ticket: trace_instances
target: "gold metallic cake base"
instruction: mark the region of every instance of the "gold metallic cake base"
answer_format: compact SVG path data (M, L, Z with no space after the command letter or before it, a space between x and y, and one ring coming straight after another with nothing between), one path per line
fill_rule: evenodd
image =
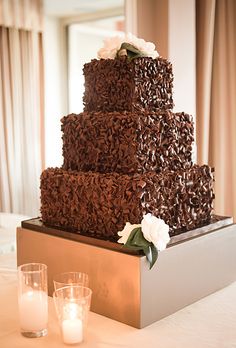
M160 253L157 262L150 271L145 256L128 254L121 250L103 247L104 243L98 242L99 246L94 245L81 241L65 238L66 234L59 230L47 228L40 232L40 226L35 229L23 228L17 228L17 265L30 262L40 262L48 265L49 287L49 294L52 295L53 289L53 274L69 271L81 271L89 274L90 286L93 291L91 310L97 313L138 328L142 328L172 313L227 285L236 280L236 225L232 224L232 220L228 220L226 224L209 231L209 229L203 235L194 233L186 239L173 243L164 251ZM64 236L59 237L60 233Z

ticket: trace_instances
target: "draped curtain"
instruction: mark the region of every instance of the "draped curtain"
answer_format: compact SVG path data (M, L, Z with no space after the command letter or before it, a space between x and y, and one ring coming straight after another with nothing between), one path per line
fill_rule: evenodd
M197 68L197 120L196 118L197 134L198 164L206 163L215 168L215 209L216 213L228 216L233 216L236 221L236 0L196 0L196 14Z
M42 5L41 0L0 0L0 211L17 213L34 216L39 214L39 180L43 165L43 75L42 42Z

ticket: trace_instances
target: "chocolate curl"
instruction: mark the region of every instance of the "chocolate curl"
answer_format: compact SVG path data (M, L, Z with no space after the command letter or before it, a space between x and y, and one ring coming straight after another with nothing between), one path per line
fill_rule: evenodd
M106 112L115 111L130 111L147 109L152 110L165 109L172 109L174 105L172 95L173 81L172 64L165 59L160 57L154 59L147 57L138 58L134 59L130 62L125 56L119 59L93 60L89 63L85 64L83 69L85 78L85 92L83 100L84 104L84 111L102 111Z
M41 210L43 222L49 225L63 227L84 234L113 241L117 239L117 231L122 230L127 220L132 224L139 224L144 214L150 213L164 220L170 227L170 236L201 226L210 222L213 211L213 176L209 167L196 165L186 170L170 171L166 170L162 173L158 174L151 172L142 174L124 175L113 173L102 174L90 172L82 172L66 171L56 168L49 168L42 173L41 180Z
M144 173L149 171L153 171L159 173L165 169L171 170L186 169L190 168L192 164L191 157L193 137L193 126L192 117L184 113L174 113L169 110L159 110L155 112L151 111L135 112L85 112L78 115L72 114L67 116L62 119L64 170L91 171L103 173L115 172L123 174L127 174Z

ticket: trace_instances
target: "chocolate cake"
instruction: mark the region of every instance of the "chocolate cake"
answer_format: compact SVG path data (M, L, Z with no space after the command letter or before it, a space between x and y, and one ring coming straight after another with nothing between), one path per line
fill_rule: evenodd
M146 172L153 171L158 173L167 168L173 170L190 167L191 163L193 135L193 128L192 119L188 114L182 113L174 113L169 110L159 110L156 112L146 111L125 112L85 112L78 115L72 114L62 119L64 170L91 171L105 173L114 172L126 174L142 173Z
M85 83L84 112L78 115L72 114L62 118L63 146L64 162L62 168L49 168L41 174L41 207L42 219L45 224L66 228L73 231L104 239L117 240L117 232L123 229L126 222L139 224L144 214L149 213L161 218L170 226L170 235L178 234L210 222L213 210L213 172L207 165L201 166L193 165L191 158L193 135L193 122L190 115L183 113L173 113L172 88L173 77L171 64L165 59L143 57L130 60L123 58L94 60L84 66Z
M94 60L90 63L84 65L85 84L84 105L84 111L130 111L148 109L148 110L169 109L173 108L172 90L173 84L172 64L163 58L154 59L147 57L138 58L130 61L124 57L119 59Z
M149 212L163 219L170 227L170 235L192 229L198 226L209 222L211 206L213 197L212 188L212 175L209 167L193 165L190 169L173 171L164 170L160 175L153 172L129 175L114 173L103 174L96 172L81 172L50 168L43 172L41 179L42 206L43 220L53 226L63 226L82 233L113 240L117 238L117 231L122 229L127 221L134 224L142 220L143 215Z

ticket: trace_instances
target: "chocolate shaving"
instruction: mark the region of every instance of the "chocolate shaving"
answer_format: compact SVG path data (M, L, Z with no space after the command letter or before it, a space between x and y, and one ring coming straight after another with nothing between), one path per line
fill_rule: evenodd
M66 171L58 168L49 168L42 173L41 180L41 206L42 220L47 224L75 229L79 232L94 236L112 239L117 236L117 231L122 230L127 221L133 224L139 224L144 214L149 213L161 218L171 227L169 235L174 235L197 227L210 221L213 211L213 177L209 167L193 165L190 169L182 169L175 171L166 170L159 174L151 172L142 174L124 175L113 173L102 174L93 172Z
M193 137L193 128L192 117L184 113L174 113L169 110L159 110L156 112L149 111L123 112L85 112L78 115L72 114L67 116L62 119L64 170L91 171L105 173L114 172L126 174L143 173L150 171L154 171L158 173L165 169L176 170L183 168L189 168L192 164L191 157Z
M93 60L89 63L85 64L83 69L85 78L85 92L83 100L84 104L84 111L102 111L106 112L115 111L131 111L147 109L149 110L166 109L172 109L174 105L172 97L173 80L172 65L165 59L161 57L154 59L147 57L137 58L130 62L124 57L120 59Z

